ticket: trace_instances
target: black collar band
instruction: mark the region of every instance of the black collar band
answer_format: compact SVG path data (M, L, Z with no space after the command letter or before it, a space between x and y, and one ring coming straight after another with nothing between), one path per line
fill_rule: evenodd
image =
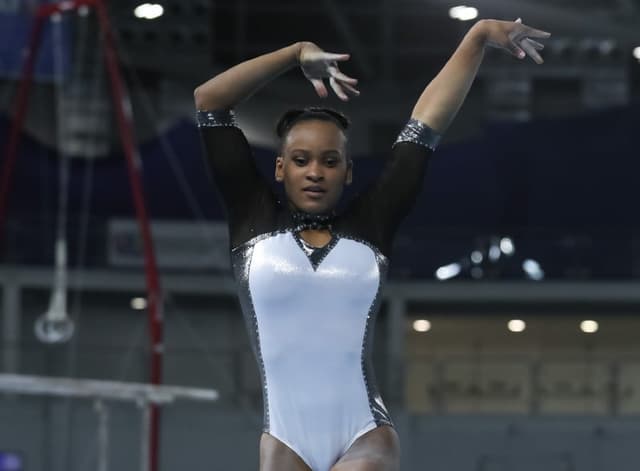
M311 229L312 230L331 230L335 215L334 213L329 213L313 214L298 210L291 211L292 220L295 228L295 232L298 232Z

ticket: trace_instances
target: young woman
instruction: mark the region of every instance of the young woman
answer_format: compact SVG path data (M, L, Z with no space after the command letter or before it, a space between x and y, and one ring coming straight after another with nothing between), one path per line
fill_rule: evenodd
M484 20L474 24L443 69L424 90L396 142L380 177L338 214L334 210L344 187L352 181L351 159L346 153L348 122L342 114L321 107L288 111L277 125L282 148L275 164L275 180L283 184L287 201L280 201L256 168L247 141L234 120L232 109L270 80L298 65L321 98L328 95L324 79L342 101L358 95L357 80L340 73L337 63L348 60L349 55L327 53L311 42L301 42L241 63L195 89L197 115L209 166L227 211L230 234L232 262L242 307L261 374L264 404L264 427L260 442L260 471L390 471L399 469L399 442L392 421L378 392L371 366L372 331L395 231L417 197L429 157L462 104L475 77L486 46L503 48L521 60L527 55L542 64L538 51L544 47L532 38L547 38L549 34L515 22Z

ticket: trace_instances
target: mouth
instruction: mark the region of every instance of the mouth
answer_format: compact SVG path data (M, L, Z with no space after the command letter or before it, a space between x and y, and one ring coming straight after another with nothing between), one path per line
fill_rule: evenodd
M321 187L316 185L314 185L303 188L303 192L309 197L314 199L318 199L322 197L326 192L326 190L325 189Z
M311 185L313 186L308 186L302 189L305 193L318 194L323 194L327 192L327 190L326 190L320 186L316 185Z

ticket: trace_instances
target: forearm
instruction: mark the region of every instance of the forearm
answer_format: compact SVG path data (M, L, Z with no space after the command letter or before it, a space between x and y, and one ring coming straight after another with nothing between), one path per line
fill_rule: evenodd
M471 28L447 63L425 89L418 100L413 110L411 117L424 123L440 134L444 133L457 114L467 95L475 78L484 55L485 38L484 29L484 22L480 21Z
M259 56L241 63L219 74L196 88L194 94L196 109L203 110L227 109L233 107L246 99L270 81L298 64L299 53L303 43L295 43L289 46L270 53Z

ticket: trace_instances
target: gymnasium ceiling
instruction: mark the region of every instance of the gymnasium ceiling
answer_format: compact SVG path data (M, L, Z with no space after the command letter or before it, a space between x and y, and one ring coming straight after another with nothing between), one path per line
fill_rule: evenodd
M165 15L157 21L136 20L132 15L133 7L139 2L130 0L111 1L115 24L128 50L140 63L175 74L187 73L203 66L204 57L207 67L224 68L244 59L301 40L311 40L328 50L352 52L351 73L365 79L395 82L438 70L471 24L451 19L448 14L449 8L461 4L453 0L318 0L314 1L274 0L172 0L160 2L165 6ZM478 8L480 18L514 19L521 16L526 23L554 33L546 52L547 61L566 62L604 62L625 67L637 67L639 62L632 57L632 49L640 45L640 0L473 0L463 3ZM169 65L174 58L179 67Z

